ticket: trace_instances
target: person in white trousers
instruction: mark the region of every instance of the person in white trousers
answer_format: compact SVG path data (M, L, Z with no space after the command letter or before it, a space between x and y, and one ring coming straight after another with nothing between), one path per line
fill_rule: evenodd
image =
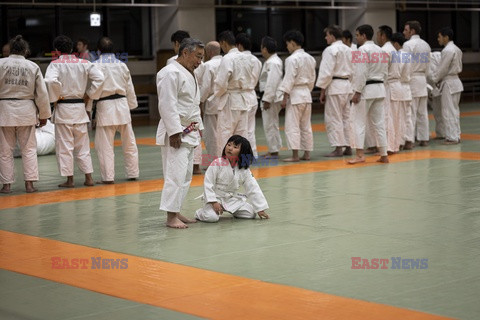
M350 101L352 88L351 83L353 75L352 54L352 50L341 41L342 30L339 26L333 25L325 28L325 38L329 46L323 51L316 84L321 89L320 102L325 105L324 116L328 140L331 146L335 148L332 152L326 155L326 157L340 157L344 155L352 155L352 151L350 145L351 127L350 118L351 111L350 106Z
M217 130L218 135L216 156L221 156L224 147L227 141L232 135L237 134L247 138L248 134L248 121L249 101L251 101L251 93L249 77L251 64L248 56L241 53L235 45L235 37L231 31L223 31L218 37L218 41L222 49L225 54L221 60L217 75L214 82L214 93L218 100L218 107Z
M438 52L431 52L430 57L429 71L428 74L427 81L430 86L427 88L430 90L429 95L429 100L435 122L435 128L436 140L445 140L445 125L443 120L441 100L441 93L439 89L433 81L432 78L439 66L441 59L441 52L437 51Z
M410 85L412 94L411 115L407 120L407 135L404 149L409 150L413 148L415 139L419 140L419 145L423 147L428 146L429 136L429 124L427 104L428 95L426 78L429 66L431 48L428 43L420 38L421 26L418 21L406 21L403 33L407 40L404 44L403 49L410 54L410 62L412 65Z
M356 157L348 162L350 164L365 162L364 150L365 132L366 122L369 121L375 133L377 147L380 153L380 157L376 162L388 163L387 146L385 127L384 103L385 95L384 81L386 80L388 71L388 65L384 59L389 56L378 46L371 40L374 34L373 28L369 25L361 25L356 30L356 38L360 48L353 57L353 62L358 64L355 71L353 86L355 93L352 99L353 105L352 117L353 131L352 147L356 149ZM365 103L358 103L363 99Z
M214 95L214 82L222 57L220 54L221 50L220 45L217 41L210 41L205 47L204 71L200 80L199 79L199 84L201 95L201 108L203 111L203 120L204 126L203 137L206 147L207 153L202 160L202 166L207 166L215 159L217 151L217 128L218 106L218 99Z
M261 102L262 118L264 130L268 148L268 153L263 157L268 158L278 158L278 154L282 146L282 139L280 134L279 119L279 114L281 110L281 103L283 99L283 92L278 90L280 84L283 76L283 62L276 53L277 47L276 41L272 38L267 36L262 39L261 46L262 55L265 59L260 75L259 82L259 89L262 94Z
M49 93L50 102L56 103L53 120L55 125L56 147L57 160L61 176L67 177L67 181L57 186L70 188L74 188L74 159L76 159L79 168L85 175L84 186L93 186L94 182L92 178L93 169L90 151L90 144L87 125L90 121L91 115L91 104L87 102L92 99L96 100L100 98L104 78L103 74L95 65L88 61L71 54L73 45L72 41L69 37L62 35L55 38L53 44L55 50L61 54L58 58L50 63L45 74L45 79Z
M198 130L203 130L203 125L200 113L200 92L194 71L200 64L204 55L204 46L202 42L195 39L187 38L182 41L179 50L179 57L170 64L160 70L157 74L156 82L158 97L158 107L161 118L157 129L156 144L161 146L162 162L163 167L164 185L161 197L160 210L167 211L167 227L183 229L188 227L186 223L192 223L196 220L189 219L182 215L180 211L192 180L194 148L200 144L200 135Z
M285 123L285 131L288 149L292 151L292 157L282 160L288 162L297 162L301 160L310 161L310 152L313 151L313 135L311 121L312 96L311 95L315 82L315 77L316 61L312 56L305 52L303 48L304 38L303 34L297 30L290 30L285 33L283 38L285 42L290 55L285 62L285 74L278 90L283 91L284 97L281 104L282 108L286 108ZM304 154L301 159L299 156L299 150L303 150Z
M248 112L247 131L247 138L251 145L255 157L259 157L257 152L255 131L256 127L256 115L258 107L258 101L255 89L257 85L262 66L260 60L251 53L251 42L248 36L244 33L239 33L236 37L236 46L242 54L246 55L249 63L247 76L246 80L248 84L248 99L247 103L249 108Z
M432 77L433 81L440 90L441 94L441 99L442 115L445 128L445 139L444 144L449 145L460 143L460 137L461 133L460 124L460 117L459 104L461 92L463 91L463 85L458 75L462 70L462 51L453 43L453 30L448 27L444 27L438 33L438 43L445 48L441 51L441 57L439 65L436 71Z
M124 159L124 164L127 180L135 180L139 177L138 150L132 125L131 120L130 110L137 108L138 105L130 72L126 64L116 58L113 52L113 41L107 37L103 37L98 41L97 48L101 53L100 58L93 63L104 73L105 80L100 97L96 104L96 121L95 148L99 159L102 183L107 184L113 184L115 176L115 166L114 139L116 131L120 132Z
M14 151L17 141L20 147L23 165L23 169L26 193L31 193L37 191L32 182L39 180L37 156L37 145L35 135L35 125L44 126L51 114L47 89L41 71L37 64L25 59L29 51L29 44L19 35L9 41L9 46L11 51L9 57L0 59L0 116L0 182L3 186L0 193L11 193L11 184L15 181L14 166Z

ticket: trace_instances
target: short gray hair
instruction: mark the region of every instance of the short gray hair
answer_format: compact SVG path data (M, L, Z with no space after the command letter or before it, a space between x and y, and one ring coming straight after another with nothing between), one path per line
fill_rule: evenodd
M182 53L185 49L189 52L192 52L196 50L196 48L204 48L205 46L200 40L192 38L184 38L180 44L179 51L179 53L180 57Z

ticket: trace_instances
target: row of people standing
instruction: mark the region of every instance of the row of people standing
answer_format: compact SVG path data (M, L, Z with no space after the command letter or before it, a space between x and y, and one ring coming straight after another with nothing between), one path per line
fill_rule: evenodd
M11 185L14 181L13 151L18 138L22 156L26 192L37 192L32 183L38 180L38 170L35 135L35 126L43 126L52 115L50 103L54 104L53 121L55 125L55 144L58 167L61 175L68 179L58 187L71 188L75 186L73 178L75 160L85 176L84 186L93 186L93 170L87 124L90 122L93 103L95 99L97 110L97 127L95 139L95 145L101 168L102 183L111 184L114 180L114 159L113 140L116 131L120 131L125 159L125 167L128 179L136 179L139 175L137 146L131 125L130 110L138 106L129 70L124 63L118 60L113 52L113 42L105 37L99 40L98 45L101 56L93 63L72 55L73 43L71 39L62 35L54 39L53 46L58 55L48 66L44 79L40 70L36 64L25 59L28 52L28 44L20 35L10 41L11 55L7 58L0 59L2 88L0 92L1 115L0 130L0 181L3 185L1 193L9 193Z

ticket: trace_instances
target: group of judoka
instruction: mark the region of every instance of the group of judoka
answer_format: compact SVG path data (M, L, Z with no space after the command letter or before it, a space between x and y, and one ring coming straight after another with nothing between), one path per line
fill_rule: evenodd
M37 156L37 140L45 130L37 130L48 124L47 119L51 118L54 125L54 136L56 156L60 175L68 179L58 187L71 188L75 186L73 178L75 160L80 170L85 174L85 186L94 186L92 175L93 170L88 129L94 100L96 105L96 123L95 146L99 160L102 179L101 183L109 184L114 183L114 137L117 130L121 135L127 179L134 180L139 176L138 153L134 134L131 124L130 110L137 107L137 101L130 73L125 63L121 63L116 59L112 41L105 36L98 41L99 59L92 63L73 54L73 42L69 37L62 35L55 38L53 42L53 49L57 52L56 59L49 64L44 78L38 65L24 58L29 54L29 44L19 35L9 41L10 56L0 59L0 159L0 181L3 185L0 193L11 193L11 185L14 181L14 152L17 142L22 156L25 187L28 193L38 191L32 184L39 179ZM53 103L53 115L51 109Z

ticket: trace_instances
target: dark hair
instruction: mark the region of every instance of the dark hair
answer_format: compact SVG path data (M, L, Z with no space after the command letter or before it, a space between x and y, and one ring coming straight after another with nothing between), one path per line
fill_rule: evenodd
M84 38L80 38L76 41L78 42L76 43L81 42L88 47L89 43L87 42L89 41Z
M337 25L331 25L327 27L324 30L325 33L329 33L331 35L337 40L341 39L342 35L342 29Z
M9 41L10 50L10 54L14 54L19 55L26 56L30 54L29 46L28 42L23 39L22 35L17 35Z
M297 45L302 46L303 46L304 42L304 37L302 33L300 31L296 30L291 30L289 31L288 31L284 34L283 39L286 42L290 41L294 41Z
M231 142L232 142L236 145L241 145L239 156L237 160L237 164L240 170L241 169L243 168L247 170L254 160L254 155L249 141L245 138L239 135L233 135L233 136L229 138L222 152L222 157L226 159L226 152L225 154L226 145Z
M238 34L237 35L235 41L237 45L239 44L246 50L250 51L251 49L251 42L249 37L244 33L240 33Z
M107 37L103 37L101 38L100 38L97 44L97 49L102 53L113 53L113 43L111 39Z
M392 28L386 25L383 25L379 27L379 29L380 33L386 36L387 40L391 40L393 31L392 32Z
M368 40L372 40L372 39L374 32L374 31L371 25L364 24L366 25L362 25L358 27L357 26L356 32L357 30L360 35L365 35L367 39Z
M54 49L58 50L62 53L66 54L70 54L72 52L73 44L72 40L68 37L64 35L59 35L54 39L53 44Z
M342 35L342 37L350 40L351 43L353 39L353 37L352 33L348 30L343 30Z
M172 34L171 37L171 42L176 42L180 43L186 38L190 38L190 36L188 32L183 30L178 30Z
M183 51L186 50L190 53L196 50L196 48L204 48L205 46L200 40L191 38L184 38L180 44L179 49L179 56L181 56Z
M408 21L404 24L407 25L408 25L410 29L413 29L417 35L420 35L421 31L421 26L420 22L413 20L415 21Z
M225 42L231 46L235 46L235 38L233 32L229 31L231 30L227 30L222 32L218 35L218 42L220 42L224 41Z
M277 45L276 40L268 36L264 36L266 37L262 38L261 45L263 47L271 54L275 53L277 49Z
M403 46L404 42L406 41L404 36L403 33L398 32L393 34L391 40L392 42L396 42L401 46Z
M452 28L450 27L446 27L442 28L437 32L443 36L448 36L449 40L452 41L454 37L454 33Z

